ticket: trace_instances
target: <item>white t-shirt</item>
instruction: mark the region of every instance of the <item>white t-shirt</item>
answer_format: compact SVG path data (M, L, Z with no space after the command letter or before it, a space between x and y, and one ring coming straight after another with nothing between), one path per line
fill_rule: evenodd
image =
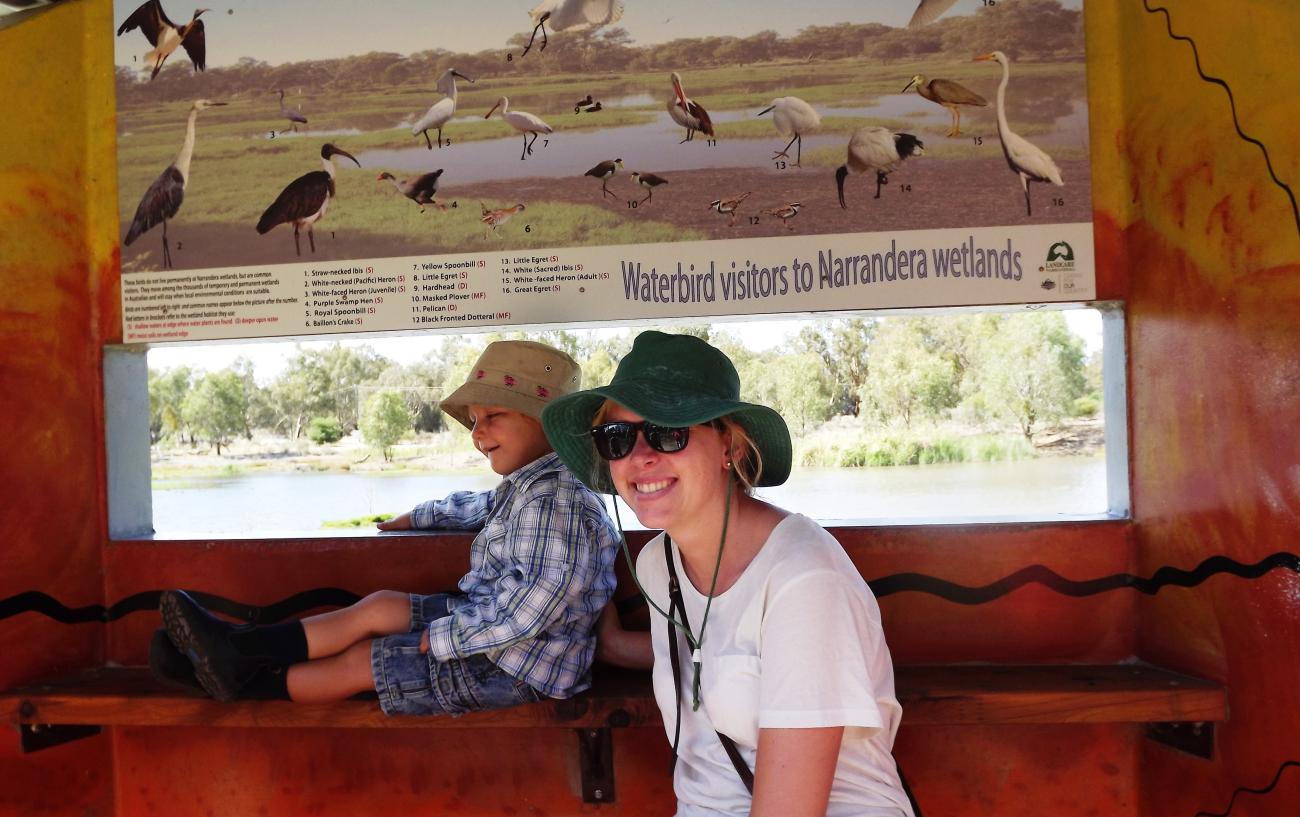
M750 813L752 801L714 730L730 736L753 771L760 728L845 727L827 812L828 817L908 817L912 814L890 751L902 712L894 691L893 670L875 598L839 543L814 521L794 513L781 521L734 585L714 598L702 642L701 707L692 712L692 666L684 635L677 635L682 670L681 733L674 782L679 817L741 817ZM652 612L653 686L670 742L673 736L677 712L665 619ZM638 576L655 603L668 611L668 578L662 534L644 547L637 560ZM708 598L688 581L675 542L672 551L689 620L698 636Z

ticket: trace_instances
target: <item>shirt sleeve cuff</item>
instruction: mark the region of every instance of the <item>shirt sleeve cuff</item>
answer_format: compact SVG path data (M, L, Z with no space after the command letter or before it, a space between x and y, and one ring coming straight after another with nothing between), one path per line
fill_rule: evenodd
M435 501L428 501L418 505L412 510L411 517L411 524L414 529L430 529L436 527L436 516Z
M453 635L452 626L453 616L449 615L434 621L428 626L430 654L440 661L446 661L460 657L456 653Z
M760 711L758 724L760 728L804 728L847 727L879 728L883 726L879 711L871 709L849 709L845 710L781 711Z

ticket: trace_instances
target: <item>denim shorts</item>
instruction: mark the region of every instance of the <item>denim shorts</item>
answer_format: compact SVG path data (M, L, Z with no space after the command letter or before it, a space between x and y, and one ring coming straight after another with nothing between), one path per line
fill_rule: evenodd
M450 594L411 595L411 629L410 633L373 639L371 659L373 679L382 709L388 715L460 715L469 712L503 708L538 701L543 697L532 687L502 671L484 655L478 654L463 659L439 660L431 654L420 652L420 644L423 633L430 623L450 614L449 604L456 596Z

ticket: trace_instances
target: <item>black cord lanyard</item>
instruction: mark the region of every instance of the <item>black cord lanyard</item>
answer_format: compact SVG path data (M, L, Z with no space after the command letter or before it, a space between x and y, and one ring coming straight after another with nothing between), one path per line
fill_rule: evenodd
M670 621L667 626L669 636L670 658L673 673L677 713L673 742L674 764L678 753L681 725L682 682L679 649L675 628ZM680 589L680 585L673 558L670 537L665 533L664 540L665 557L669 578L669 595L670 599L669 614L670 620L674 607L680 614L680 619L687 632L692 631ZM715 729L723 748L748 792L753 795L754 776L733 740ZM696 678L700 677L698 668Z

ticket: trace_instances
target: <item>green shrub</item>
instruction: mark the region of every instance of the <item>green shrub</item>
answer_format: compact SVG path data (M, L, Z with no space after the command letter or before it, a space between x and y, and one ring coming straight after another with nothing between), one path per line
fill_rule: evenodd
M307 431L307 436L313 443L320 444L338 442L343 436L343 430L338 420L332 417L314 417L310 421Z
M1074 417L1089 417L1096 416L1101 407L1100 402L1095 395L1085 395L1074 400L1071 407L1070 414Z

